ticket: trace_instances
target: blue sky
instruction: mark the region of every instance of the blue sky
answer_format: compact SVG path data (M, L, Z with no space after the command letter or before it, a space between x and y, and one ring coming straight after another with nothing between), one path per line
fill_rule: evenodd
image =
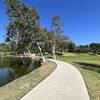
M70 39L76 43L77 45L82 44L88 44L92 42L100 42L100 0L22 0L27 4L33 6L37 9L41 17L40 21L41 25L41 26L46 27L50 27L51 20L51 16L56 15L62 16L61 17L61 19L63 23L64 34L70 37ZM6 13L4 5L2 1L3 0L0 0L0 42L3 42L5 37L6 32L5 27L6 27L8 23L8 19Z

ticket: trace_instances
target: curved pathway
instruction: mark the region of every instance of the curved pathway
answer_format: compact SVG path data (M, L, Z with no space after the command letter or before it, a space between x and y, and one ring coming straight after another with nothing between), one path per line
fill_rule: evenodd
M43 81L37 86L33 89L20 100L90 100L85 84L83 79L79 71L73 66L67 63L61 61L55 60L51 60L57 63L57 67L54 72Z

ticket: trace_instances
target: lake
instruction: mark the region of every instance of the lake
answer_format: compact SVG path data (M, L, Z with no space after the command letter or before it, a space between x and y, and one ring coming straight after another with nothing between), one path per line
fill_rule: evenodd
M34 61L33 66L32 65L30 69L30 65L32 61L31 59L27 57L28 58L24 58L12 57L0 57L0 86L2 86L8 84L10 82L11 82L16 79L31 72L32 71L41 66L41 65L40 61Z

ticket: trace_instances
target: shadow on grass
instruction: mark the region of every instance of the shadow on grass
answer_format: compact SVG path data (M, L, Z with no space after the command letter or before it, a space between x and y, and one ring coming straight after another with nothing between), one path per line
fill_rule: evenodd
M86 70L94 71L100 73L100 65L99 64L95 64L83 62L73 62L78 64L81 65L80 67Z

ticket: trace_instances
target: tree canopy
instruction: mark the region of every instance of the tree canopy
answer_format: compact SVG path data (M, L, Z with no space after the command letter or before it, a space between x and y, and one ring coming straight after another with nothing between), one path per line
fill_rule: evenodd
M30 7L26 5L19 0L5 0L6 8L7 8L7 12L9 19L9 24L7 28L7 34L6 41L11 43L15 43L17 48L16 49L18 52L20 49L20 52L26 51L30 43L31 42L38 37L39 31L39 17L40 19L39 15L34 7Z

